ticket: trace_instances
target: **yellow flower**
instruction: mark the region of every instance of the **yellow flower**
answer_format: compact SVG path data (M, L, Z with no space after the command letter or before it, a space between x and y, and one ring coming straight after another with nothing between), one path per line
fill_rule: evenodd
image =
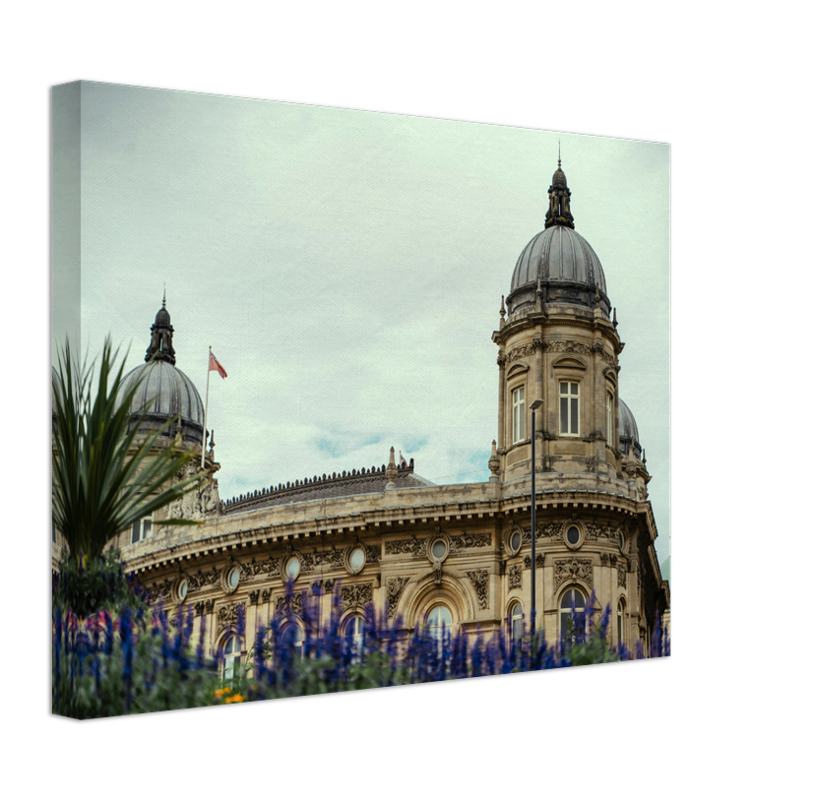
M225 703L228 703L243 702L243 697L239 694L237 694L227 699L226 698Z

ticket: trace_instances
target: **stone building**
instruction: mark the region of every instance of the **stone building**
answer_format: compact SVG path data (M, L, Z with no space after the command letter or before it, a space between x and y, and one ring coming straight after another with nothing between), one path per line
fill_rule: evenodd
M223 648L231 662L247 650L247 641L235 634L238 605L244 605L248 635L282 609L285 579L293 578L296 591L333 588L339 581L345 630L352 636L367 603L401 621L406 636L419 624L469 632L514 629L530 614L531 568L536 569L536 616L550 643L565 634L570 606L583 609L593 592L598 613L608 604L612 611L611 641L633 648L639 639L647 646L655 619L670 607L669 586L661 576L654 546L657 531L648 495L649 477L634 417L619 395L622 347L600 260L588 242L575 231L568 185L559 163L552 179L544 228L520 252L492 339L497 346L498 424L486 483L435 485L417 475L413 461L397 464L392 447L388 465L318 476L266 488L225 502L219 499L214 443L204 432L203 405L193 382L176 367L170 316L163 304L156 317L145 364L129 374L143 376L142 394L159 398L146 424L154 426L180 413L181 425L169 433L199 455L204 445L207 479L200 489L153 519L144 520L113 543L143 584L172 604L192 603L199 623L205 617L208 646ZM531 436L536 440L536 564L531 564ZM202 520L200 527L166 527L161 520L177 516ZM330 614L330 591L322 597L321 614ZM541 400L533 431L530 403Z

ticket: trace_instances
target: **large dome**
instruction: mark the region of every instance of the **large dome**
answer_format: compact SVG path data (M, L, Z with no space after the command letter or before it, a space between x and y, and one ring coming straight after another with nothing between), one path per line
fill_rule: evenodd
M123 379L119 395L120 399L139 381L130 409L134 413L140 413L148 409L140 426L140 432L155 430L167 421L180 415L183 440L199 445L203 444L204 422L204 407L197 389L188 376L175 366L176 359L173 344L173 329L165 298L151 328L151 340L145 356L146 363L130 371ZM164 435L171 437L176 434L175 425L170 425Z
M610 307L606 291L606 282L600 259L586 239L571 228L560 224L548 228L538 234L528 243L519 256L513 273L508 301L510 313L517 308L528 303L534 303L538 279L544 292L544 302L572 304L593 308L595 295L599 289L601 309L608 315Z
M642 448L639 441L638 431L635 419L629 407L624 403L622 399L619 399L619 409L618 426L620 450L627 455L633 446L635 458L642 459Z
M199 445L203 442L204 408L202 400L192 380L179 369L165 360L147 362L131 371L123 378L120 397L128 391L141 378L130 409L135 413L143 409L149 404L149 410L141 427L143 431L154 429L180 414L183 439ZM175 429L171 426L166 435L171 437L175 435Z

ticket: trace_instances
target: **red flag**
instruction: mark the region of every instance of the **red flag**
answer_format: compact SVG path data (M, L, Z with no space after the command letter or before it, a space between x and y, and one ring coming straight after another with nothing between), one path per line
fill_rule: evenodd
M209 371L217 371L221 377L223 379L227 377L227 372L223 367L217 360L212 352L210 351L209 367Z

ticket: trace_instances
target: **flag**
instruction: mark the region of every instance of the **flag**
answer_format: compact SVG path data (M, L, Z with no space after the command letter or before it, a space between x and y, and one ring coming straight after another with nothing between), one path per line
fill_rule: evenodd
M408 466L407 462L402 454L401 450L400 449L399 456L399 466L403 468L405 468Z
M217 371L221 377L223 379L227 377L227 372L223 367L217 360L212 352L210 350L209 361L209 371Z

